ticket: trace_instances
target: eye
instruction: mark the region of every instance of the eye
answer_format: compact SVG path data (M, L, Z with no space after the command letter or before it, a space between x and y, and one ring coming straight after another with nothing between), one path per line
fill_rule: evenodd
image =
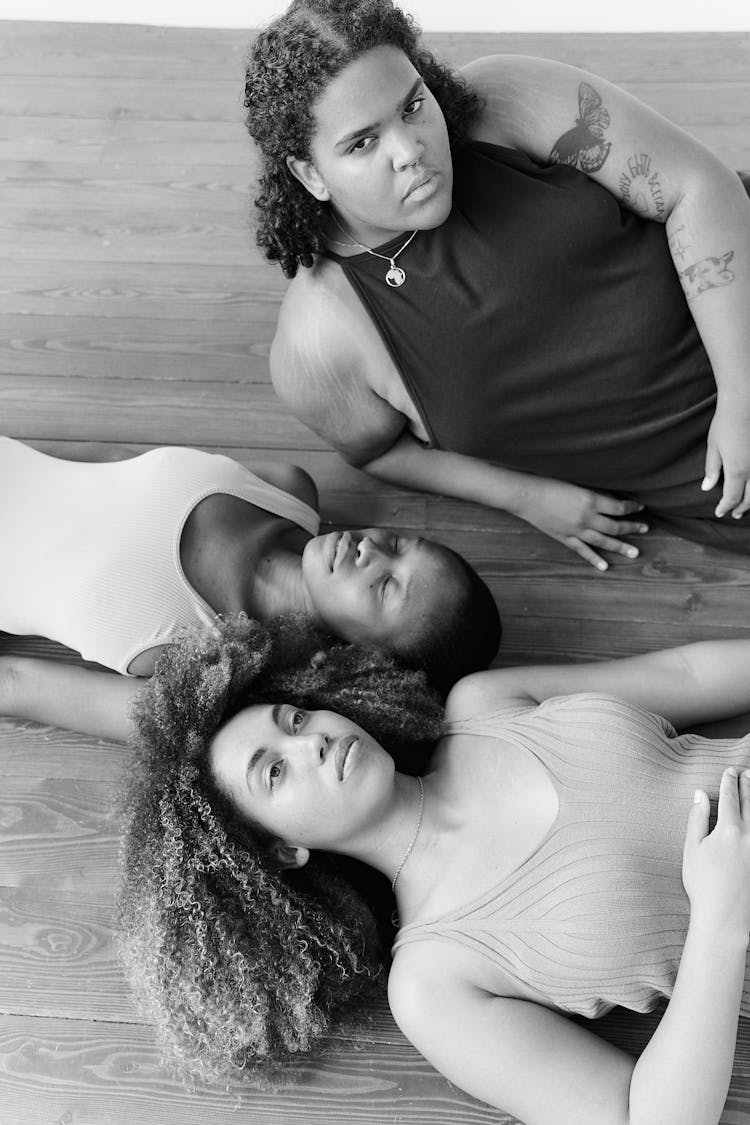
M425 100L425 96L422 94L411 100L404 108L404 116L413 116L420 110Z
M392 541L392 548L394 552L398 553L401 545L401 541L398 536L394 535Z
M384 600L388 589L392 582L392 575L386 575L381 584L380 591L381 600Z
M270 789L273 790L282 778L283 774L283 761L276 761L271 764L267 771L267 782Z
M291 733L295 733L300 729L305 717L305 711L294 709L290 711L289 722Z
M358 139L347 151L349 153L347 154L360 153L367 151L376 138L369 136Z

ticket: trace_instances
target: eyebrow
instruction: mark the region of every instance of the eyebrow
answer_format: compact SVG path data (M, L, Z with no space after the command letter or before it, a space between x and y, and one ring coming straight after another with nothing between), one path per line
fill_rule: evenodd
M248 764L246 771L246 777L249 783L252 775L258 763L266 752L266 748L260 745L253 753ZM278 726L278 721L281 708L281 704L276 703L273 707L272 712L272 721L275 726Z
M335 147L338 148L344 146L352 141L377 130L380 126L380 122L376 122L357 129L343 136L336 142ZM408 105L424 81L420 75L417 79L410 89L405 97L397 104L401 107Z

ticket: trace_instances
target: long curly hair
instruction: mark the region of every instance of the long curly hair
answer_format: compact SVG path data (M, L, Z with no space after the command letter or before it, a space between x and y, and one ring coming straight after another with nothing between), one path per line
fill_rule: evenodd
M332 1023L382 986L390 933L386 921L394 904L386 880L357 862L316 852L300 871L281 871L269 857L264 836L237 815L210 775L207 752L214 734L233 715L252 703L290 701L301 707L334 709L371 731L386 747L395 748L402 767L418 769L442 728L442 702L420 672L401 669L390 656L323 638L306 622L291 618L266 626L242 617L222 624L214 634L190 634L165 653L137 701L134 714L134 758L120 800L124 830L117 909L118 949L129 979L170 1063L189 1083L225 1080L240 1072L262 1085L274 1079L295 1054L311 1049Z
M256 239L270 261L278 261L287 277L294 277L300 265L307 267L313 265L313 255L323 249L322 230L329 208L311 195L287 169L286 158L290 155L309 160L311 140L314 132L313 104L333 78L363 53L380 46L393 46L403 51L435 97L445 118L452 149L463 143L483 103L469 85L419 44L421 32L414 20L388 0L293 0L286 12L258 34L251 47L245 77L246 126L261 152L263 162L259 194L255 201L259 214Z

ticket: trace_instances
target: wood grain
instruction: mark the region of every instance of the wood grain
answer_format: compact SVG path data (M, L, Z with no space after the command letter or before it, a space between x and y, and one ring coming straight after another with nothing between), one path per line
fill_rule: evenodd
M598 575L526 524L483 508L384 487L344 463L277 403L268 384L268 352L285 279L262 260L251 231L256 157L242 127L243 60L252 33L171 28L0 22L0 429L59 456L99 461L134 455L157 443L194 444L231 455L246 464L266 458L296 460L318 480L323 519L332 526L392 525L432 536L463 552L488 579L506 624L499 663L606 658L707 637L749 635L750 571L744 560L653 532L642 543L641 557ZM464 1095L435 1073L401 1037L382 1003L366 1023L330 1036L319 1055L294 1067L293 1084L273 1095L236 1082L229 1089L188 1094L166 1071L122 978L113 947L113 894L119 837L112 801L131 757L128 748L4 718L0 722L0 1099L3 1120L20 1125L232 1125L239 1120L259 1125L507 1125L513 1120ZM492 52L550 55L613 79L698 136L733 167L750 167L750 33L679 35L431 35L430 44L455 65ZM746 1125L750 1117L750 1026L742 1027L724 1125ZM630 1051L641 1050L657 1018L614 1012L595 1028ZM0 637L0 649L74 661L76 655L38 638ZM750 715L712 727L727 736L748 730Z

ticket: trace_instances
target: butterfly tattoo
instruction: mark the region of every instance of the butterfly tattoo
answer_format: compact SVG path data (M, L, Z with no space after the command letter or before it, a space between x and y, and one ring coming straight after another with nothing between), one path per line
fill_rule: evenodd
M603 133L610 123L609 111L602 107L601 98L595 89L585 81L579 84L578 96L579 104L579 116L574 127L560 136L553 147L549 157L550 162L577 167L588 173L598 171L605 162L612 145L603 139Z

